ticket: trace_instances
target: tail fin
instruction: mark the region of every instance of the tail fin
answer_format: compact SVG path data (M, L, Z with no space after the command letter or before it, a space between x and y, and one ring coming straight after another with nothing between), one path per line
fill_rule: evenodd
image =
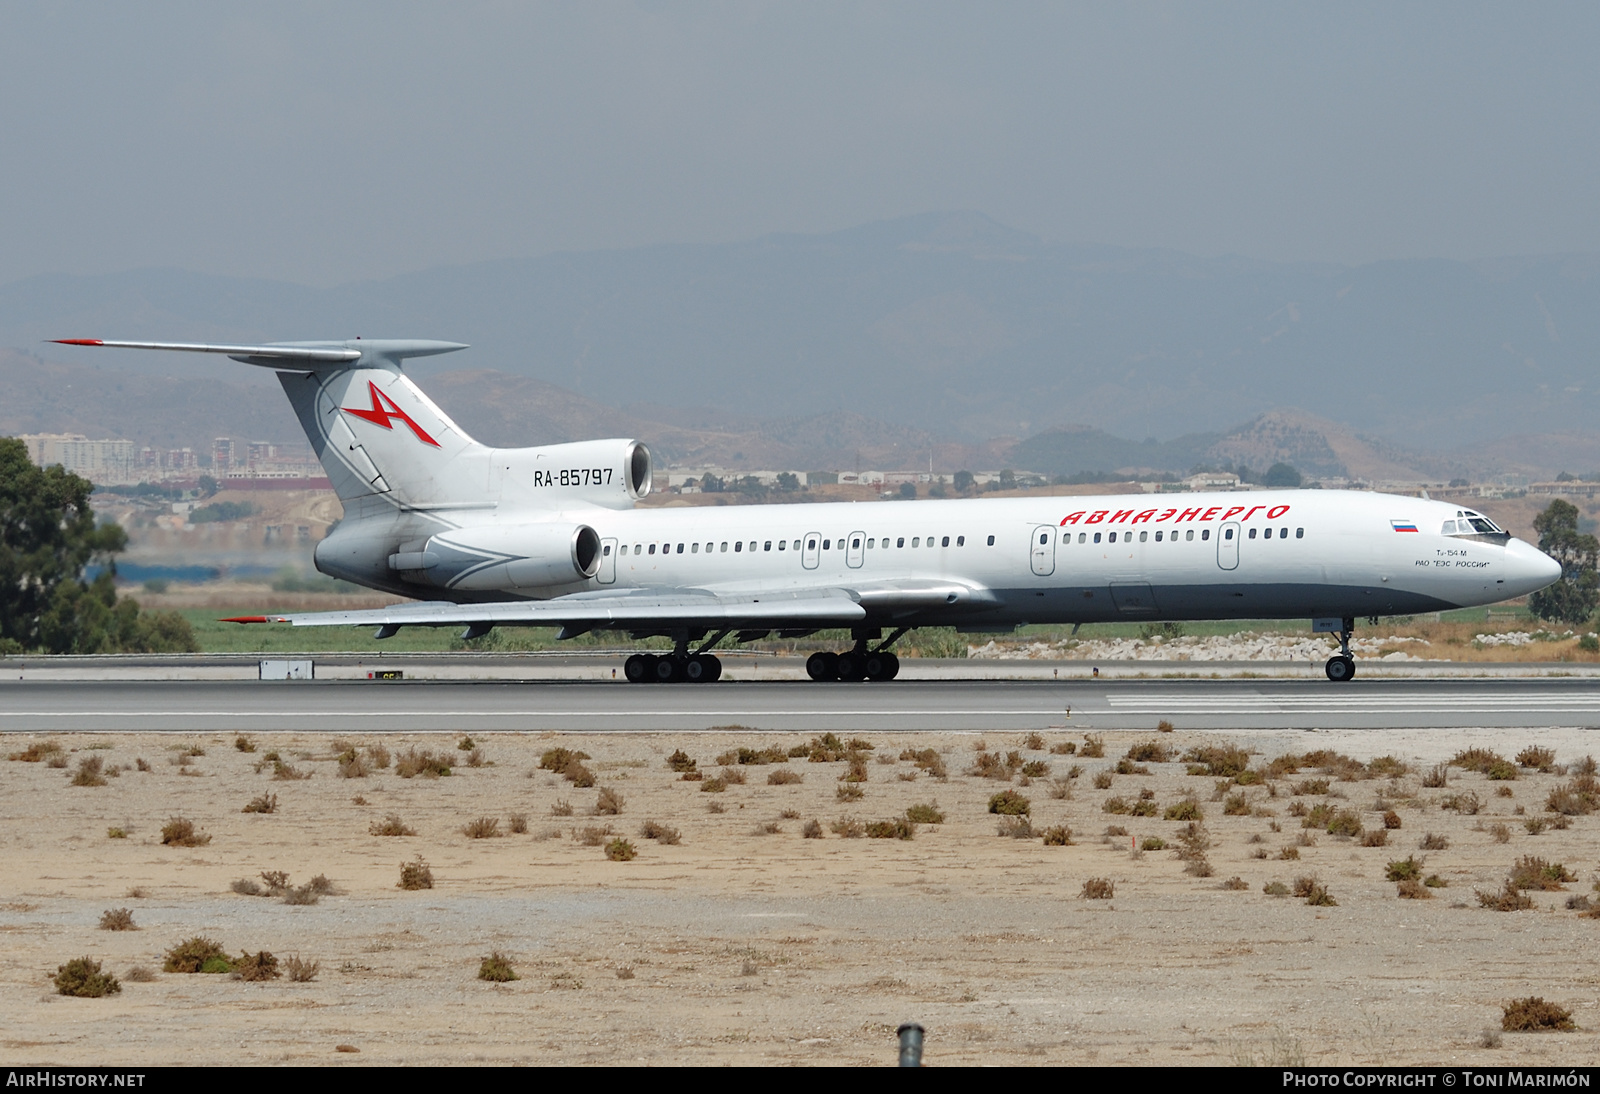
M490 450L469 437L401 372L403 359L445 353L468 348L460 343L417 340L360 340L230 345L67 339L60 344L224 354L236 360L279 370L279 379L314 449L342 502L364 507L374 503L400 508L493 506L489 483Z
M311 373L279 372L279 379L316 454L341 500L349 507L363 499L400 508L426 508L447 504L454 509L494 505L489 490L489 449L471 438L398 369L356 367L319 370Z

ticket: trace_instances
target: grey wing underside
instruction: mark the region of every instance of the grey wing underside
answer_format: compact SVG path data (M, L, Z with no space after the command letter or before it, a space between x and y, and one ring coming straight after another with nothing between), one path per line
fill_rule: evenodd
M884 620L940 609L984 610L998 605L990 590L957 583L931 582L861 587L742 593L713 592L701 589L664 589L582 593L548 600L461 604L445 602L408 603L379 609L277 615L254 618L250 621L286 622L296 626L375 626L379 627L481 625L557 626L572 629L645 629L677 626L740 629L795 629L848 626L866 621L870 615Z

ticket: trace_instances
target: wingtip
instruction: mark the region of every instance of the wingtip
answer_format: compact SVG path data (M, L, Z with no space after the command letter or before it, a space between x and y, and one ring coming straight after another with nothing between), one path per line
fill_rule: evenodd
M95 339L57 339L55 340L47 340L55 344L83 346L101 346L104 344L103 340Z
M281 622L286 621L281 617L270 617L262 615L248 616L222 618L218 621L242 624Z

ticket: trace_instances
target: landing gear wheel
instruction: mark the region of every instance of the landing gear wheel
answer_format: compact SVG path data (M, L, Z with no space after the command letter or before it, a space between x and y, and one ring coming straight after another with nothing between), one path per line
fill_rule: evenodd
M1325 665L1325 673L1330 681L1339 682L1347 681L1353 678L1355 674L1355 662L1353 658L1340 655L1330 658Z
M675 657L656 658L652 670L652 678L657 682L667 683L681 681L684 677L682 664Z
M654 658L649 655L634 654L626 659L624 667L624 674L629 683L644 683L653 681L653 664Z
M719 659L710 655L697 655L689 658L682 664L682 679L691 683L707 683L716 681L721 675L721 664Z
M830 651L820 651L811 655L806 662L806 671L812 680L820 682L833 680L838 678L838 656Z
M837 655L837 674L839 679L846 681L859 681L867 678L866 656L852 652L846 652Z
M899 670L899 664L898 657L891 653L886 652L868 654L865 659L866 679L873 681L886 681L894 679Z

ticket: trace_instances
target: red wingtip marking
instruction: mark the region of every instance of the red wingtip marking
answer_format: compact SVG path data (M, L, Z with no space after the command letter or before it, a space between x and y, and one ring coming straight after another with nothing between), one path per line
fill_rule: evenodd
M86 346L103 346L103 340L93 339L62 339L58 340L52 340L55 344L60 344Z
M225 618L218 620L222 622L229 622L241 624L262 623L277 621L270 617L258 615L256 616L246 616Z

